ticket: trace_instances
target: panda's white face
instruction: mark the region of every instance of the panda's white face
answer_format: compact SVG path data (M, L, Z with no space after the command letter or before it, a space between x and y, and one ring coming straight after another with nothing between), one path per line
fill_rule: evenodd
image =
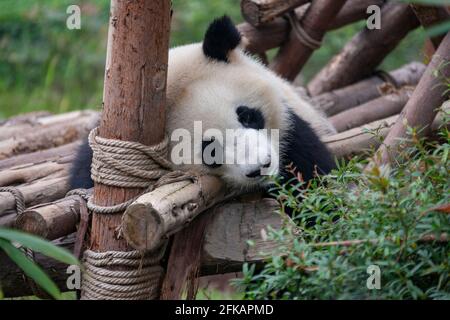
M213 21L208 30L203 43L187 45L170 50L167 84L167 118L166 129L168 136L173 138L170 145L171 161L184 169L221 176L233 187L242 188L260 186L264 183L263 174L276 174L283 152L283 143L286 139L285 133L290 125L289 112L294 112L304 120L308 122L319 135L332 131L328 121L316 110L300 98L289 84L261 64L250 57L237 47L240 41L240 36L230 20L226 17ZM189 141L191 149L183 154L180 162L180 132ZM248 143L240 144L226 137L229 130ZM221 164L216 161L221 155L223 156ZM233 161L228 158L230 154L234 154ZM212 154L214 161L210 161Z
M190 142L192 147L190 156L183 159L183 168L221 176L229 184L238 188L250 188L264 184L266 180L266 175L277 173L279 162L278 132L283 114L279 101L278 94L272 90L270 84L253 72L241 77L238 75L244 70L229 66L216 65L216 72L189 82L175 99L176 103L170 105L167 124L167 131L169 136L178 129L184 129ZM178 136L171 144L171 158L179 155L177 144L181 141ZM173 158L173 163L180 163Z

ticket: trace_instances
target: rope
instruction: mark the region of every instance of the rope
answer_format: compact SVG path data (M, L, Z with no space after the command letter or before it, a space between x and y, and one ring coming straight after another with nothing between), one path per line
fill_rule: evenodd
M15 203L17 215L19 215L25 211L26 207L25 202L25 198L22 192L17 188L15 187L10 186L6 187L0 187L0 192L7 192L12 194L15 200Z
M135 300L154 299L158 297L159 291L159 286L165 270L158 264L165 252L167 241L160 248L153 252L148 252L144 254L139 251L134 251L124 252L118 251L96 252L87 249L84 254L84 263L86 270L83 274L83 288L82 295L83 299L101 299L112 300L116 299ZM108 270L112 266L118 266L122 268L128 268L131 270Z
M167 160L168 148L168 138L166 137L161 143L151 146L146 146L137 142L116 140L99 137L97 127L91 131L89 138L89 143L93 151L93 158L91 170L91 176L94 181L105 185L128 188L145 188L150 186L157 180L169 172L173 165Z
M298 40L303 44L312 50L315 50L320 48L322 44L322 41L319 41L315 39L307 33L307 31L303 28L301 24L298 20L296 15L294 11L291 11L286 14L286 18L287 18L291 26L291 28Z
M179 171L172 171L172 163L167 160L169 141L167 137L160 143L153 146L146 146L136 142L108 139L98 136L98 129L94 128L89 135L89 143L93 153L91 176L95 182L111 186L126 188L145 188L145 192L149 192L158 187L167 184L187 180L197 181L199 174ZM139 251L132 251L124 252L118 251L96 252L87 249L84 254L84 262L85 270L83 277L82 299L121 299L132 300L157 298L159 294L159 287L165 270L158 264L164 255L167 242L155 252L148 252L144 254ZM98 214L111 214L124 211L137 197L116 205L108 206L102 206L92 203L92 196L88 195L86 190L74 189L67 194L77 194L86 200L88 209ZM121 270L109 270L112 265Z
M91 169L91 177L95 182L111 186L127 188L145 188L144 193L149 192L162 185L187 180L197 181L199 174L180 171L170 171L173 167L171 162L167 160L168 150L168 138L166 137L161 143L151 146L146 146L137 142L108 139L98 136L98 129L96 128L89 133L89 144L93 151L93 157ZM92 203L92 197L89 197L87 204L89 210L102 214L110 214L124 211L137 197L128 200L128 201L112 206L102 206Z

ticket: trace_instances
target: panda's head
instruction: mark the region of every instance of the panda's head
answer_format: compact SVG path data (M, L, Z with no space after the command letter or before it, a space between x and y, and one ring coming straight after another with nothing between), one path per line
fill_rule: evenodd
M245 188L263 185L267 175L277 173L279 162L279 137L283 133L279 131L288 116L284 106L281 90L277 90L279 79L258 62L245 54L239 47L241 36L230 19L226 16L213 21L206 32L203 42L170 49L169 59L167 97L168 106L166 131L171 138L170 151L171 161L183 168L220 176L233 187Z

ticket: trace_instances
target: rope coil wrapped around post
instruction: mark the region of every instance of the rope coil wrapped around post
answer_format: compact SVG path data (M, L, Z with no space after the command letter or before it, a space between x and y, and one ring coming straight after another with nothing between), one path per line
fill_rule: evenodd
M144 192L148 192L162 185L185 180L196 180L199 176L194 173L175 171L171 171L173 165L167 160L168 150L168 139L166 138L160 143L153 146L146 146L137 142L108 139L98 136L98 129L96 128L89 133L89 144L93 151L91 177L95 182L117 187L134 188L146 188ZM166 242L154 251L144 252L136 250L124 252L118 251L97 252L86 250L83 257L84 266L82 299L153 299L158 297L160 284L165 270L159 264L164 254L167 243ZM89 197L87 203L89 210L99 214L112 214L123 211L136 199L134 198L114 206L99 206L91 202L93 197ZM119 267L120 270L110 270L110 266Z

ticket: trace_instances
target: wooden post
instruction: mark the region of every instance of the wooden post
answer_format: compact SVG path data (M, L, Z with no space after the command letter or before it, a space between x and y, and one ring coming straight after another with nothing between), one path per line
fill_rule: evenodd
M381 16L381 29L370 30L365 28L361 31L349 42L345 46L340 53L333 58L313 79L308 86L308 90L313 96L349 85L370 75L374 70L408 33L419 26L419 21L407 3L389 2L382 7Z
M148 1L144 0L128 1L112 0L110 18L104 88L103 103L103 111L99 129L99 136L111 139L134 141L147 145L152 145L161 142L164 137L165 113L165 98L170 22L170 0ZM117 230L121 222L122 214L103 215L94 213L92 219L91 250L99 252L110 251L130 251L129 247L124 239L117 239ZM93 202L101 206L112 206L128 200L140 194L142 190L138 188L122 188L109 186L96 183L94 187Z
M446 82L450 77L450 32L448 32L438 48L420 81L396 122L390 131L383 143L374 156L374 162L378 165L392 163L395 158L398 161L399 144L405 145L405 143L401 143L401 139L407 137L407 126L418 130L418 135L425 136L430 132L433 120L436 116L438 109L449 97L448 88Z
M315 49L303 38L300 41L299 34L293 25L290 33L288 42L281 47L270 68L281 76L291 81L293 81ZM303 28L304 32L308 35L306 38L311 37L316 42L321 41L330 23L335 17L344 4L346 0L315 0L308 9L303 19L299 24L299 28Z

